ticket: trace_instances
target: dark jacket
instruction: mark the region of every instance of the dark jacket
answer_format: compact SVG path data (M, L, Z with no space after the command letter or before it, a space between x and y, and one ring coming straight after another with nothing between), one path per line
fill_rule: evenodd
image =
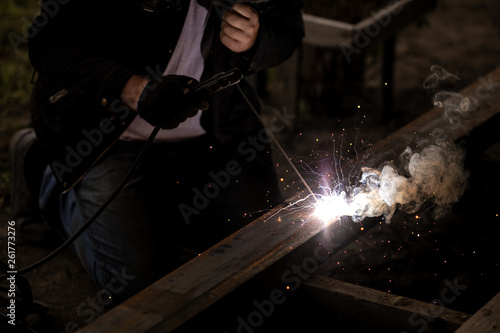
M112 145L135 117L136 113L125 106L120 99L121 92L128 79L135 73L151 77L162 75L178 40L189 5L189 0L180 0L181 7L152 14L141 9L140 0L44 0L42 4L41 14L34 22L28 34L30 59L39 76L33 90L32 103L32 122L41 144L49 159L51 167L63 190L67 190L76 184ZM272 0L256 5L260 15L260 33L254 48L245 54L235 54L222 45L219 38L221 20L219 8L207 4L211 11L202 42L202 50L205 60L205 69L201 82L215 74L237 67L246 75L278 64L290 56L300 43L305 32L300 11L302 4L300 0ZM213 96L210 101L211 108L202 114L202 125L206 131L225 143L239 140L249 133L258 129L260 125L236 89L231 88ZM256 101L255 96L246 82L242 82L242 87Z

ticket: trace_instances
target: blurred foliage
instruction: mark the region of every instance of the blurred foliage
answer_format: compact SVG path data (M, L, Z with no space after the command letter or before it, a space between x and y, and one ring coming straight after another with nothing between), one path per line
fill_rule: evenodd
M0 56L1 65L0 68L0 127L2 135L7 132L11 132L10 126L19 126L18 122L15 118L26 118L27 110L31 88L30 82L33 70L27 55L26 34L28 28L34 17L39 11L39 2L31 0L2 0L2 8L0 12ZM2 147L4 143L2 137Z
M29 26L38 13L40 4L37 0L2 0L0 11L0 115L0 211L8 204L11 179L8 160L8 149L11 136L19 129L29 125L29 103L31 88L30 82L33 70L28 58L26 40L26 36Z
M29 62L27 54L26 35L28 28L36 14L39 12L39 3L32 0L2 0L2 7L0 11L0 58L2 65L0 68L0 105L2 114L7 110L12 110L12 109L27 105L26 93L29 93L31 87L29 83L32 73L32 68Z

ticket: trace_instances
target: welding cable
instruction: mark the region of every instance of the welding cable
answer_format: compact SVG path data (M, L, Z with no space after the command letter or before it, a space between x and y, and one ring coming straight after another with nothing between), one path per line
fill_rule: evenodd
M32 264L17 271L6 271L6 274L2 275L0 277L0 281L7 279L8 275L7 274L13 274L20 275L31 271L43 265L53 259L73 243L84 231L88 229L93 222L97 219L123 189L126 185L140 164L149 148L158 134L160 127L155 127L135 160L124 177L121 182L107 200L99 208L75 233L56 249L40 260ZM319 201L297 169L272 132L268 128L255 107L238 83L239 82L228 82L226 87L234 84L255 115L267 131L267 133L281 153L286 158L292 169L298 176L306 188L316 201ZM210 93L212 94L221 90L213 91Z
M76 240L103 212L123 189L126 185L138 167L149 148L158 134L160 127L156 126L153 130L134 162L116 189L110 196L99 208L75 233L56 249L45 257L34 263L18 271L6 271L4 275L0 276L0 281L5 280L8 274L23 274L31 271L43 265L58 255ZM192 88L189 94L195 94L194 96L206 98L230 86L237 84L242 78L241 72L236 68L227 72L217 74L203 83Z
M123 189L137 169L157 135L161 127L155 127L138 155L121 182L110 196L99 208L75 233L56 249L45 257L34 263L17 271L6 271L6 274L0 276L0 281L6 280L9 274L13 274L20 275L31 271L43 265L53 259L74 242L103 212ZM257 118L266 130L267 133L281 153L285 157L292 169L297 175L306 188L318 203L318 199L297 169L272 132L266 125L256 108L250 100L239 84L239 79L235 80L228 80L228 77L216 75L210 83L216 85L222 80L224 85L218 85L216 89L206 94L208 96L228 87L234 84ZM234 79L235 70L225 73Z
M58 255L76 240L103 212L123 189L130 179L138 167L150 146L153 142L161 127L155 127L135 160L124 177L121 182L107 200L99 208L75 233L56 249L45 257L30 265L17 271L7 271L5 275L0 276L0 281L7 279L7 274L13 274L20 275L31 271L43 265Z

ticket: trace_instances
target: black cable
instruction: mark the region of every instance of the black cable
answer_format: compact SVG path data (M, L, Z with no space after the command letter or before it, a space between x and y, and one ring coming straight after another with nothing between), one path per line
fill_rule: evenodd
M80 236L100 215L123 189L128 182L135 171L160 130L160 127L155 127L149 137L136 159L119 185L107 200L99 208L75 233L56 249L45 257L34 263L18 271L12 271L9 273L14 273L20 275L31 271L46 263L58 255ZM189 94L194 94L199 98L205 98L214 94L230 86L237 84L241 79L243 74L236 68L227 72L217 74L207 81L192 88ZM0 281L7 279L7 274L0 276ZM6 272L10 272L7 268Z
M15 272L16 275L27 273L37 268L46 263L58 255L64 250L88 228L100 215L123 189L141 162L145 154L154 140L160 129L159 127L155 127L136 159L121 182L112 194L86 222L69 238L55 250L40 260L24 268ZM0 276L0 281L7 279L7 274Z

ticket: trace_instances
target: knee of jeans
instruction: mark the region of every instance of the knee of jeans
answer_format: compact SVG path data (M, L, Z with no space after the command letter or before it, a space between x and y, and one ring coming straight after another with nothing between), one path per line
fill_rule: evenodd
M59 196L60 194L57 188L57 183L49 166L45 171L40 189L39 198L39 208L43 219L46 224L50 229L54 230L64 239L66 236L61 226L60 214L59 207Z
M102 290L106 290L113 299L117 301L122 301L132 296L145 287L142 285L140 277L129 268L124 265L121 269L101 270L96 271L95 277L95 281L98 287Z

